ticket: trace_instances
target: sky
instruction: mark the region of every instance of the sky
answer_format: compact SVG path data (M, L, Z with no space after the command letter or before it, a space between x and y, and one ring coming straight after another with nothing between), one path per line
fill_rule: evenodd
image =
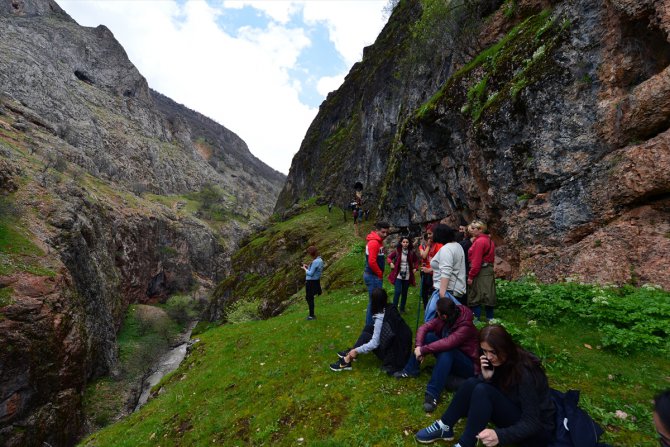
M364 47L373 43L389 15L384 11L388 0L58 0L60 6L81 25L93 27L103 24L109 28L126 51L130 59L147 80L150 87L218 122L241 137L254 155L278 171L288 173L291 161L326 95L339 87L353 64L361 59Z

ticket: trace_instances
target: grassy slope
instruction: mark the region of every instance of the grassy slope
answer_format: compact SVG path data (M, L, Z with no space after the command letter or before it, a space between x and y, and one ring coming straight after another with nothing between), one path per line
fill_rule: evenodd
M356 363L352 372L331 373L327 365L336 359L334 352L351 344L357 336L363 323L367 294L359 278L362 262L359 243L353 243L349 255L330 265L324 275L336 270L348 272L355 285L329 290L317 300L317 321L305 322L306 307L300 291L285 313L272 319L218 327L200 334L193 352L176 372L166 378L162 392L139 412L83 441L86 446L129 446L246 445L414 445L412 433L431 422L447 406L448 395L433 416L426 415L421 408L424 389L429 373L425 368L419 380L399 381L380 372L375 356L364 356ZM652 446L656 444L651 423L651 399L654 393L668 386L668 359L654 354L622 355L598 349L600 333L578 320L526 330L527 318L518 309L507 308L498 315L512 326L523 329L526 343L536 340L550 360L548 370L551 383L558 389L582 388L582 403L598 421L608 426L607 440L617 446ZM417 289L410 289L409 308L417 308ZM625 421L614 417L616 409L629 414ZM407 319L413 329L416 315L408 314ZM305 216L294 221L304 223Z

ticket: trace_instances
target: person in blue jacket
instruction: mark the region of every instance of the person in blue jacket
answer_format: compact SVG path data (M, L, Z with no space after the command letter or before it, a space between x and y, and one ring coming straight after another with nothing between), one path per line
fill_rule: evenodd
M309 265L303 263L302 267L306 274L306 299L309 310L309 314L306 320L312 320L316 319L314 312L314 297L322 294L320 280L324 266L324 262L320 256L316 246L309 246L306 251L313 259Z

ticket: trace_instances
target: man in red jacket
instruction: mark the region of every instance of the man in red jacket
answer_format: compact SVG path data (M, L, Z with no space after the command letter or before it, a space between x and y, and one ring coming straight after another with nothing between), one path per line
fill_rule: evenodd
M388 236L389 224L385 222L377 222L374 230L369 233L366 238L367 242L365 252L365 267L363 277L369 293L369 299L366 316L366 325L373 325L373 320L370 305L372 297L372 291L376 288L383 288L383 272L385 265L386 258L383 245L383 240Z
M440 298L437 302L437 316L418 328L414 352L404 369L394 374L396 378L418 377L420 370L420 364L426 355L433 354L436 358L436 363L426 389L424 404L424 411L433 412L437 406L440 395L446 385L447 377L451 375L468 378L479 372L479 355L478 332L474 325L472 312L467 306L457 305L449 298Z

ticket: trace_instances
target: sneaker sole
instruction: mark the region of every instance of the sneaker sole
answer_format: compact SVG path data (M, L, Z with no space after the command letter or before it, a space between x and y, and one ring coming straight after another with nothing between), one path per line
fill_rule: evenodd
M421 440L415 437L415 440L420 443L423 444L431 444L438 441L446 441L444 442L453 441L454 439L454 437L448 438L437 438L430 440Z
M330 367L331 370L336 372L343 371L348 371L353 369L350 367L340 368L336 368Z

